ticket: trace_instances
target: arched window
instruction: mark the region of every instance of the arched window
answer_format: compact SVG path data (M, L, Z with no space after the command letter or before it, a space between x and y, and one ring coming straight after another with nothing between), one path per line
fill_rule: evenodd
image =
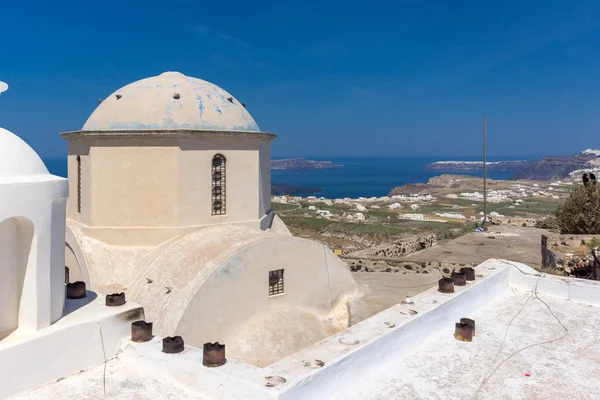
M224 215L226 212L226 160L224 156L220 154L216 154L212 160L212 210L212 215Z
M77 213L81 213L81 163L81 159L79 155L76 157L77 167Z

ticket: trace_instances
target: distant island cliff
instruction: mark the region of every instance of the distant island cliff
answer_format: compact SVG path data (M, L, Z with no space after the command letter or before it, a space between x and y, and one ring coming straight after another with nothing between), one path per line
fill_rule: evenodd
M309 160L302 158L289 158L285 159L271 160L271 170L296 170L319 169L323 169L338 168L343 166L329 161L319 161Z
M549 180L565 178L571 176L575 176L581 173L600 169L600 151L588 149L574 155L562 156L552 156L530 161L510 161L488 162L486 167L490 171L515 172L511 179ZM456 171L460 172L469 171L479 171L483 170L483 162L467 161L438 161L425 166L424 169L435 170Z

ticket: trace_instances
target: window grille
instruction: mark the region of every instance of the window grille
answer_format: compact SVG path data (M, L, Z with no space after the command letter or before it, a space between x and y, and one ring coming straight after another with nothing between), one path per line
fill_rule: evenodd
M284 269L278 269L280 270L269 271L269 296L272 296L284 293Z
M70 279L69 268L65 266L65 284L66 284L70 283Z
M220 154L216 154L212 160L212 176L211 174L212 182L212 215L224 215L226 212L226 160L224 156Z
M81 213L81 174L82 176L81 169L81 159L79 155L76 157L77 165L77 213Z

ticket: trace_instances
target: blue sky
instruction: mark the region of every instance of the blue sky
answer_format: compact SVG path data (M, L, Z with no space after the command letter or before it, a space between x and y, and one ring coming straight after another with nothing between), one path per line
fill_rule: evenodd
M67 147L57 133L80 129L101 98L133 81L173 69L218 84L245 103L261 128L279 135L273 146L273 155L354 156L467 156L481 153L481 115L488 114L489 154L506 156L564 154L599 146L600 116L600 2L575 0L431 1L356 2L352 1L255 2L149 1L58 2L4 1L0 15L0 80L11 85L8 91L0 95L0 125L26 139L43 157L62 157Z

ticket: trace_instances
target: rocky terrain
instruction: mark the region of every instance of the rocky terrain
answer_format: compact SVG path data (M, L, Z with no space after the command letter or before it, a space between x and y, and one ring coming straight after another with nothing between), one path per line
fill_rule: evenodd
M472 187L474 181L480 180L480 178L476 178L469 176L465 176L450 174L445 174L428 179L428 183L423 183L407 184L402 186L394 187L387 196L424 194L432 191L432 189L451 188L468 188ZM488 179L488 183L494 180Z
M510 179L549 180L566 178L576 171L584 171L598 169L598 153L594 150L585 150L577 154L566 156L551 156L531 161L510 161L490 162L486 164L489 171L497 171L514 172ZM463 171L478 171L483 170L483 162L459 161L439 161L425 166L425 169L438 170Z
M296 170L319 169L325 169L342 167L342 165L336 164L330 161L321 161L309 160L302 158L290 158L286 159L271 160L271 169L276 170Z
M560 179L568 177L574 171L587 169L593 166L593 162L597 157L592 154L585 154L581 153L573 156L547 157L539 160L531 161L527 167L516 172L512 179L530 179L545 180Z

